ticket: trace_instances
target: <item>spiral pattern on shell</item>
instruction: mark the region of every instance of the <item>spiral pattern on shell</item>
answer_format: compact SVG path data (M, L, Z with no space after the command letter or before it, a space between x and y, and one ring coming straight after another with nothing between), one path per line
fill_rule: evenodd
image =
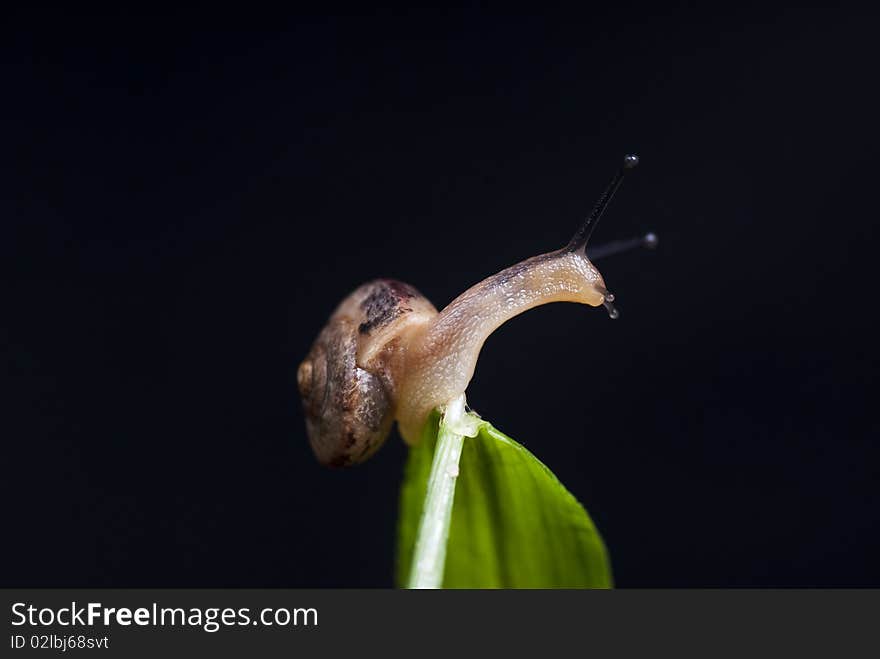
M380 379L356 365L358 338L358 324L347 318L337 318L322 330L305 360L299 366L297 378L305 415L307 432L311 446L320 464L336 467L349 466L366 460L381 446L390 431L393 422L392 405L389 395Z

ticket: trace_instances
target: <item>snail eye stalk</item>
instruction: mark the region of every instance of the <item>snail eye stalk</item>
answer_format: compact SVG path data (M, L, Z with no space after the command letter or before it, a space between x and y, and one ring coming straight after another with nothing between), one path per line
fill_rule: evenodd
M649 249L653 249L657 247L659 240L655 233L649 232L643 236L625 240L617 240L606 243L596 247L589 248L586 253L588 258L593 261L614 255L627 252L642 247Z
M637 166L639 162L638 155L630 154L624 157L623 163L594 206L590 214L571 239L566 249L573 252L585 249L587 243L597 224L617 190L621 185L626 174Z

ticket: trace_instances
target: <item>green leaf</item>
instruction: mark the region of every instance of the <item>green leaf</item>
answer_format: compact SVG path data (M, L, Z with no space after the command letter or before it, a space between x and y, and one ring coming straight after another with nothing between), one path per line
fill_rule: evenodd
M483 420L476 438L464 438L450 526L443 583L444 588L608 588L612 586L610 566L604 543L585 509L545 465L521 445ZM438 433L439 415L435 413L426 427L421 444L410 449L401 492L396 576L399 587L407 584Z

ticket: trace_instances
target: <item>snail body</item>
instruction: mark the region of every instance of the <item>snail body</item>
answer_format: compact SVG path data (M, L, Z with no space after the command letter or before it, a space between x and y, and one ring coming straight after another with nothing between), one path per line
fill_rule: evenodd
M565 301L595 306L605 305L613 319L617 314L602 276L586 255L586 245L593 228L625 175L639 160L629 155L586 221L565 248L524 260L472 286L439 312L418 290L403 282L382 278L360 286L339 304L298 369L298 385L303 402L308 436L318 461L329 466L350 466L368 458L382 445L396 419L402 439L414 445L431 411L462 395L473 375L482 345L491 333L509 319L529 309L552 302Z

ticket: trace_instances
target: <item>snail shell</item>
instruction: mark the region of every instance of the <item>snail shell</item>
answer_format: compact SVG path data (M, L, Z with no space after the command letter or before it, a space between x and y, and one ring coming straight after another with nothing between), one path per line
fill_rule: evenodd
M322 464L337 467L348 466L366 460L380 447L389 433L394 419L396 386L395 371L402 361L401 346L409 332L437 315L435 307L412 286L395 280L381 279L364 284L343 300L315 341L308 355L299 367L297 378L304 409L308 436L315 455Z

